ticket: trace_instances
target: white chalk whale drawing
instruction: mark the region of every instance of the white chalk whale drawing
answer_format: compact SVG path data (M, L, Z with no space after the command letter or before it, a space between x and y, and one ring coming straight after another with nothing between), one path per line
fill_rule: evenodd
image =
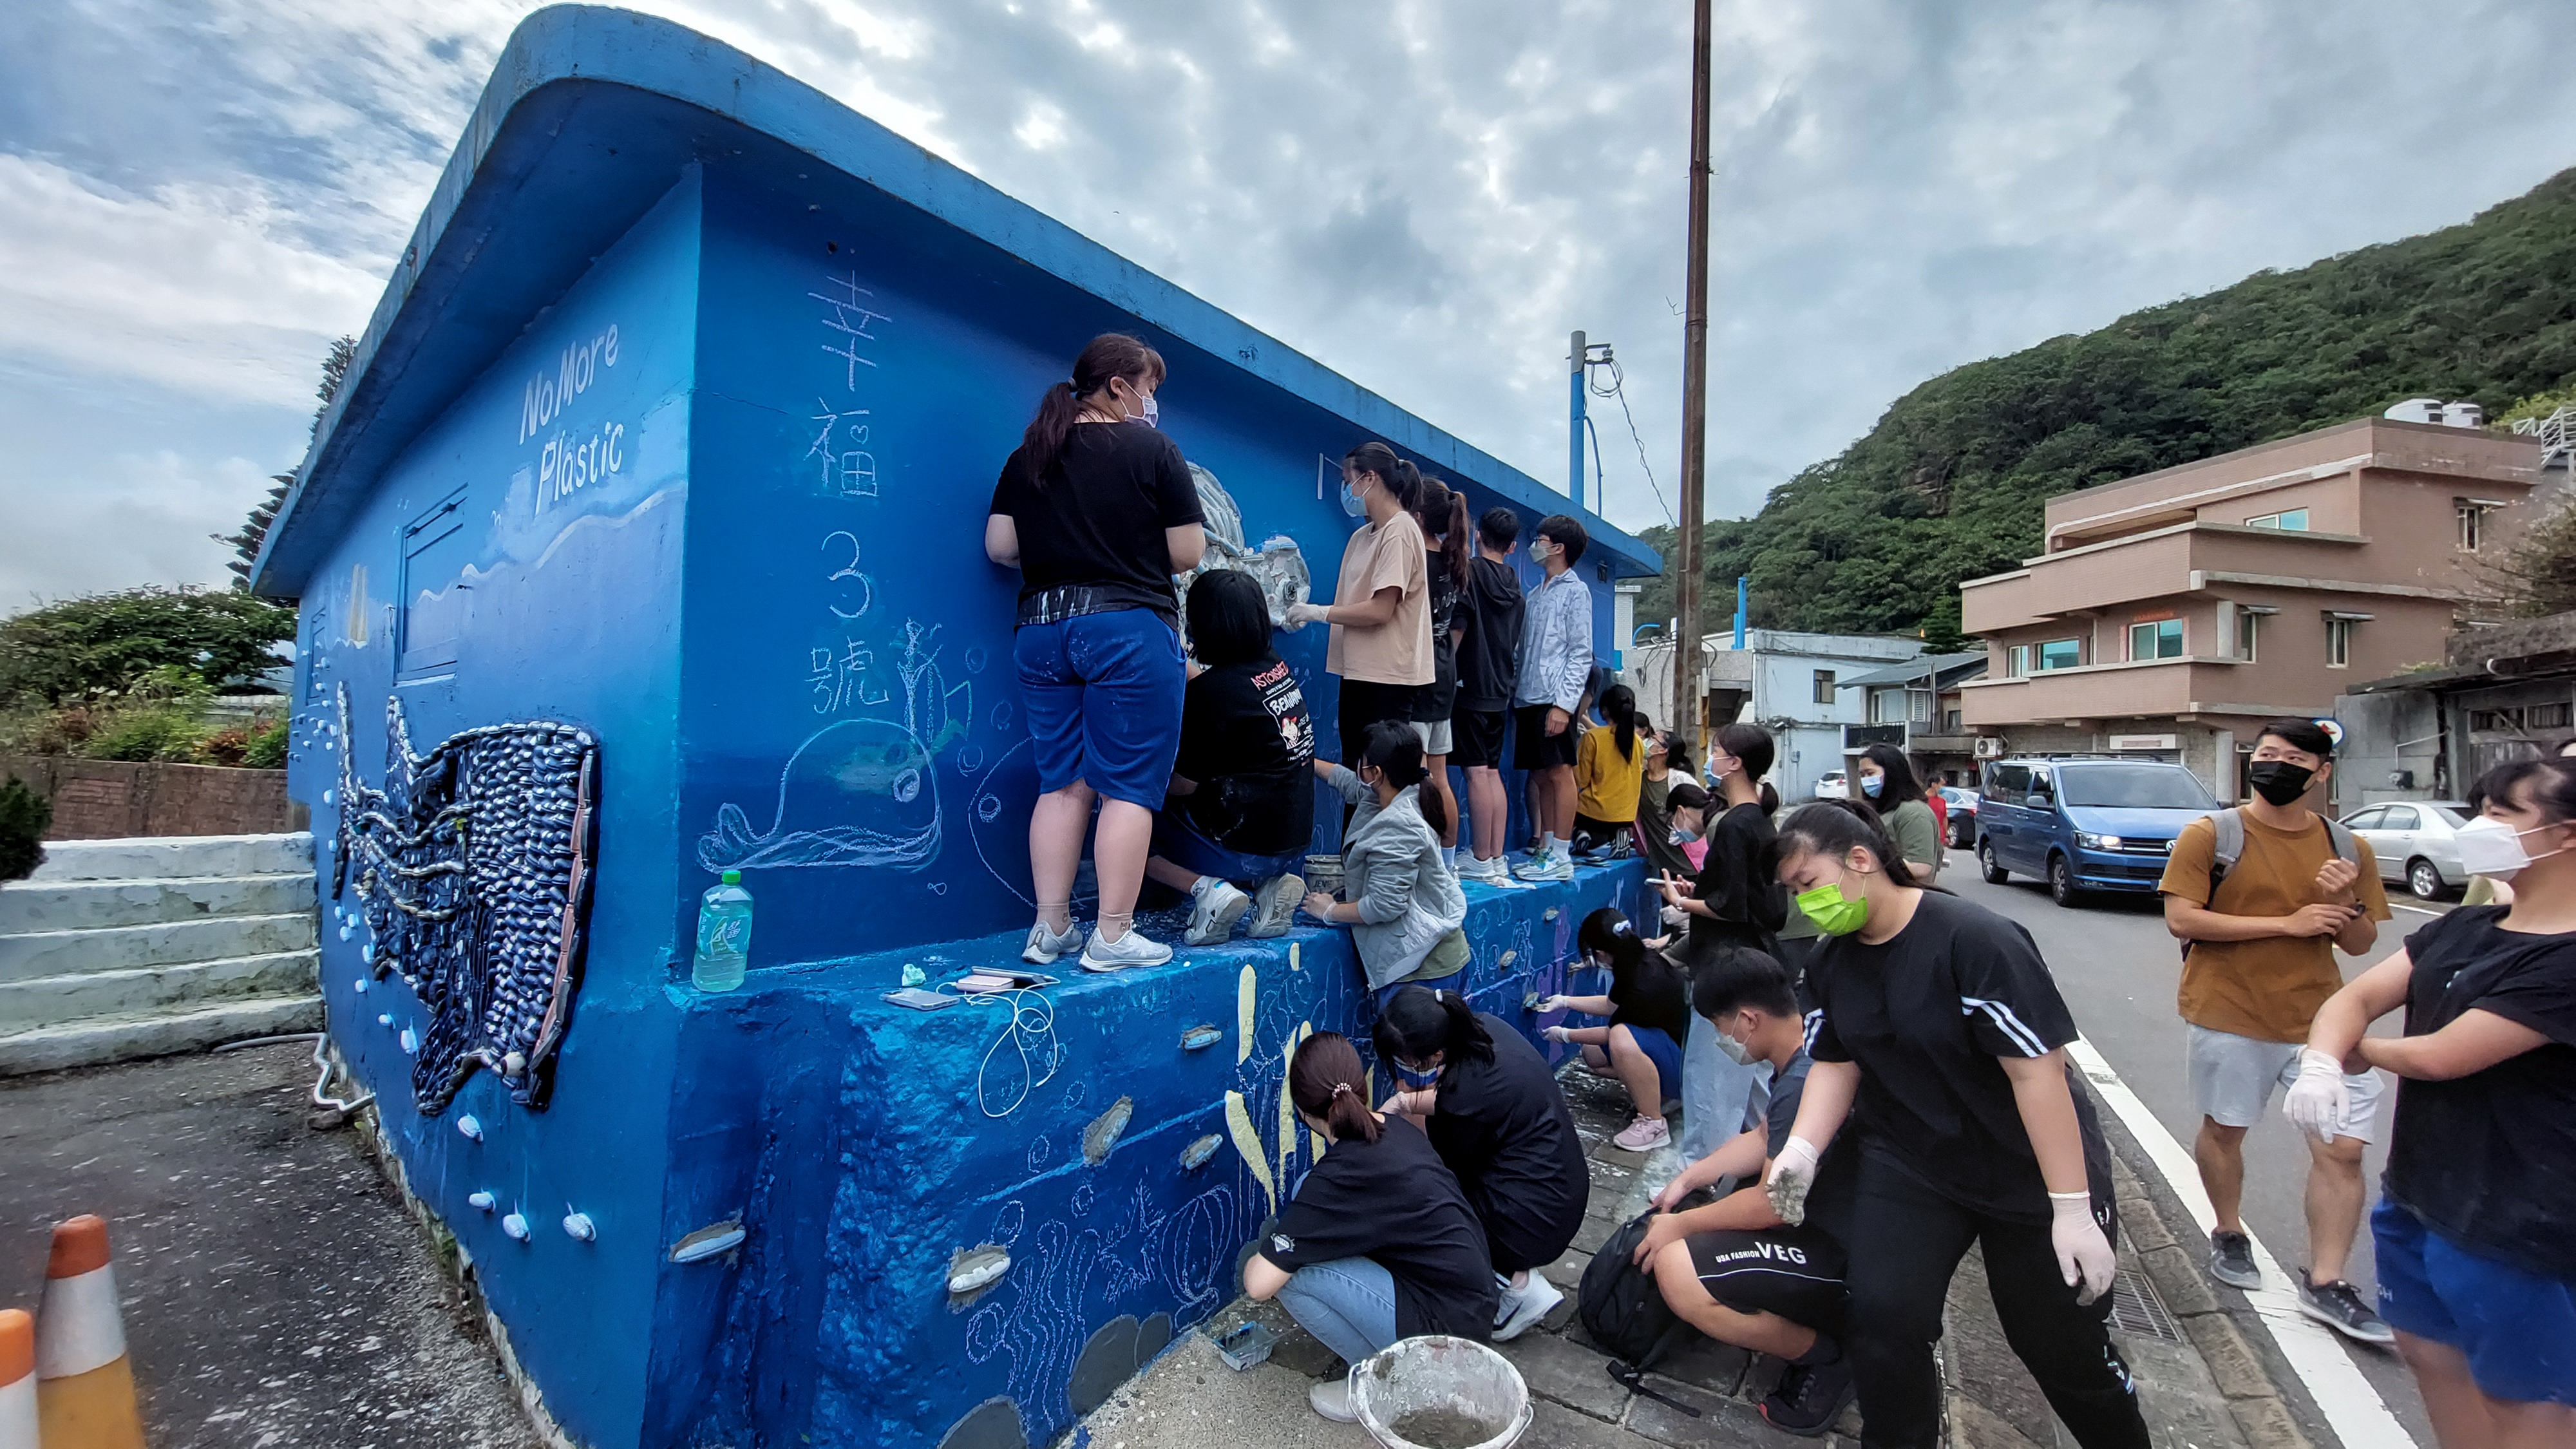
M891 721L864 719L837 722L806 738L782 770L775 812L768 830L754 834L741 807L728 802L719 808L715 830L700 838L696 854L707 871L800 867L870 866L919 871L938 855L942 834L941 809L931 757L910 729Z

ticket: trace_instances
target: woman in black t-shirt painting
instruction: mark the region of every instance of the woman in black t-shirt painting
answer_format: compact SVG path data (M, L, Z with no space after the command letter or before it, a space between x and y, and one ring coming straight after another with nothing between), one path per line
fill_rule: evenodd
M1379 1058L1428 1083L1393 1095L1383 1110L1405 1115L1424 1127L1435 1149L1453 1172L1483 1227L1494 1270L1505 1278L1494 1338L1512 1340L1554 1308L1564 1295L1537 1270L1561 1257L1580 1228L1591 1185L1582 1147L1562 1091L1539 1053L1504 1020L1476 1012L1457 992L1406 985L1397 991L1372 1028Z
M2045 964L2021 926L1951 895L1920 888L1866 805L1836 801L1802 807L1780 823L1778 875L1822 937L1806 971L1815 1009L1811 1069L1789 1141L1774 1155L1768 1185L1782 1220L1799 1223L1820 1155L1847 1124L1861 1148L1846 1241L1851 1308L1848 1344L1870 1445L1930 1449L1939 1434L1941 1389L1934 1353L1950 1278L1971 1244L1980 1245L1992 1299L2008 1339L2062 1421L2085 1449L2145 1449L2149 1442L2130 1375L2106 1332L2114 1258L2109 1162L2089 1097L2077 1087L2064 1048L2078 1033Z
M1439 1333L1481 1341L1491 1335L1499 1295L1482 1229L1459 1185L1421 1130L1403 1117L1375 1113L1365 1100L1366 1076L1355 1048L1339 1033L1318 1032L1301 1044L1292 1059L1285 1088L1303 1124L1330 1142L1244 1267L1244 1291L1254 1301L1277 1297L1291 1317L1351 1365L1407 1337ZM1347 1375L1317 1383L1310 1391L1310 1404L1327 1419L1355 1423Z
M2330 1132L2345 1098L2344 1071L2379 1067L2400 1077L2383 1196L2372 1217L2380 1309L2416 1379L2443 1449L2519 1449L2576 1444L2576 1109L2576 759L2542 758L2496 767L2469 794L2480 816L2457 836L2466 869L2511 883L2511 906L2460 907L2413 934L2402 949L2344 987L2318 1013L2285 1109L2295 1126ZM2403 1005L2403 1037L2366 1037L2369 1022Z
M1156 811L1165 799L1178 746L1184 679L1172 575L1195 568L1206 547L1202 508L1179 448L1154 426L1165 365L1159 354L1133 337L1106 333L1085 346L1069 380L1053 383L996 484L986 524L987 557L1023 575L1012 648L1041 791L1029 827L1036 916L1022 959L1042 966L1080 945L1085 969L1102 972L1166 962L1171 949L1131 931ZM1070 919L1070 897L1095 807L1099 920L1087 944Z
M1313 727L1300 686L1273 647L1267 604L1259 582L1239 571L1221 570L1198 576L1184 599L1194 663L1187 686L1178 753L1165 807L1155 822L1148 878L1188 893L1194 906L1185 942L1193 947L1217 944L1258 899L1259 910L1247 935L1256 939L1285 935L1304 896L1304 880L1292 872L1311 840L1315 797Z
M1539 1002L1539 1014L1571 1012L1608 1018L1602 1027L1571 1027L1560 1022L1544 1029L1547 1039L1577 1045L1588 1067L1621 1080L1632 1097L1634 1120L1613 1139L1623 1149L1646 1152L1666 1145L1671 1140L1662 1105L1682 1095L1683 1043L1689 1032L1687 988L1680 974L1660 951L1650 950L1618 909L1604 906L1585 917L1576 941L1587 962L1608 970L1611 980L1606 995L1552 995Z

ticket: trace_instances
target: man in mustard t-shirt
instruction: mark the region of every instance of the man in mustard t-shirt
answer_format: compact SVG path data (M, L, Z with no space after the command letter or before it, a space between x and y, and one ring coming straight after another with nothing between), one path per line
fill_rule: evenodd
M2369 951L2390 912L2368 844L2330 829L2304 799L2331 779L2333 739L2319 722L2285 718L2264 725L2247 775L2254 797L2235 811L2242 829L2242 853L2215 883L2217 818L2195 820L2179 835L2160 885L2169 931L2186 943L2178 1006L2189 1028L2189 1072L2201 1124L2193 1150L2216 1217L2209 1272L2222 1283L2249 1290L2262 1284L2241 1219L2244 1135L2268 1107L2273 1089L2295 1082L2313 1016L2343 984L2333 949L2357 956ZM2363 1154L2372 1138L2382 1079L2367 1072L2347 1078L2349 1109L2329 1140L2312 1140L2306 1202L2310 1266L2300 1274L2300 1306L2311 1316L2358 1340L2386 1344L2393 1335L2343 1275L2364 1206ZM2342 858L2337 839L2348 842L2353 859Z

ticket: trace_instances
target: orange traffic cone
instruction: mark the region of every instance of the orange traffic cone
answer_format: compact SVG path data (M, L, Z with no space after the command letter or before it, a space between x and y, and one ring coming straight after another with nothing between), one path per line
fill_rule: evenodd
M41 1437L44 1449L143 1449L144 1441L114 1280L106 1221L96 1215L81 1215L56 1226L37 1323L36 1366Z
M38 1449L38 1416L35 1365L35 1332L32 1318L21 1309L0 1310L0 1449Z

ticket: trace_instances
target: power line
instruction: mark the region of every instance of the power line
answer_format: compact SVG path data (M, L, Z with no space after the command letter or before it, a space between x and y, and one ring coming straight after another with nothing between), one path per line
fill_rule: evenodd
M1671 506L1664 498L1656 481L1640 434L1624 394L1624 372L1614 358L1606 361L1612 380L1612 386L1606 390L1587 383L1593 396L1616 398L1620 405L1639 455L1640 463L1650 487L1670 522L1678 528L1678 521ZM1594 440L1597 468L1598 464L1597 433Z

